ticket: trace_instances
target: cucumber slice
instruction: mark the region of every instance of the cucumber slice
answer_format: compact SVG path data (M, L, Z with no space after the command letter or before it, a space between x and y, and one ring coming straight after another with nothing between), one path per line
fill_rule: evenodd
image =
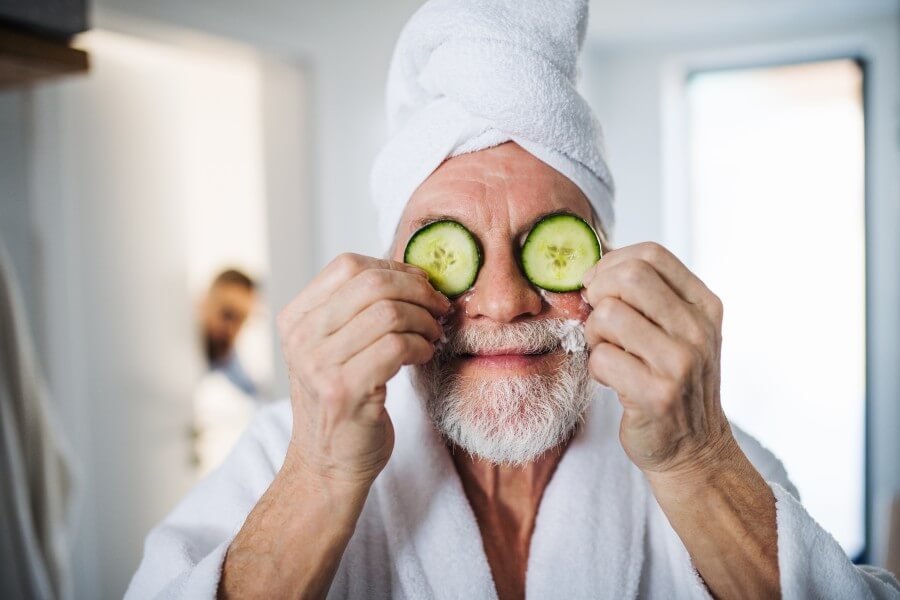
M525 240L521 253L521 259L524 272L531 283L546 290L556 292L566 292L581 289L583 274L601 258L601 247L597 234L587 222L577 216L569 214L554 214L541 219L531 230Z
M439 291L448 296L457 296L471 287L475 281L482 262L481 251L473 235L460 223L450 220L441 220L423 226L413 234L407 244L404 254L404 261L425 270L432 285Z

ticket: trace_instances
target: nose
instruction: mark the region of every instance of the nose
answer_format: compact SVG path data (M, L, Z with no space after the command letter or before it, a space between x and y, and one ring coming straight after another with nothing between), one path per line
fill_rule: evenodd
M472 292L466 305L466 315L470 318L485 317L498 322L509 323L521 318L540 314L542 307L542 298L536 290L524 277L518 265L514 251L508 244L499 243L489 248L485 248L484 262L480 270Z

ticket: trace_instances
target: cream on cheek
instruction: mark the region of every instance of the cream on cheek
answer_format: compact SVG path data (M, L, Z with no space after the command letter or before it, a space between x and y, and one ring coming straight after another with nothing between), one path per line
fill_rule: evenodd
M543 299L551 308L551 312L558 313L551 316L560 318L576 320L582 322L586 321L592 310L592 308L584 299L581 291L560 293L552 292L540 288L536 288Z
M581 291L561 293L557 293L538 288L540 294L544 301L550 308L553 317L565 319L563 329L560 333L560 348L567 354L571 354L585 351L586 345L584 334L584 324L592 309L590 305L584 300Z
M470 316L469 309L469 303L473 296L475 291L475 287L473 286L459 297L454 305L460 307L462 314L468 317Z

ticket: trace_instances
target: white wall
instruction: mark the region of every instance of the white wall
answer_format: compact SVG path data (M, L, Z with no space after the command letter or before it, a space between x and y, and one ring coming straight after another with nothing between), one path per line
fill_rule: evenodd
M671 88L691 67L728 66L839 55L851 52L869 60L868 85L868 257L869 263L868 330L870 487L871 497L870 551L878 562L884 561L889 500L900 491L900 409L900 370L896 369L900 351L900 270L900 244L895 229L900 220L900 144L897 137L900 130L900 51L897 15L852 22L839 26L810 27L805 20L789 33L771 34L750 31L730 39L715 31L688 40L588 44L583 61L584 91L606 129L611 166L617 185L617 245L646 240L663 242L690 263L677 209L684 173L673 173L664 153L683 151L685 147L668 139L679 132L665 119L679 90Z
M281 355L280 340L275 333L274 320L280 310L290 301L312 276L315 264L312 252L314 227L311 216L312 195L309 111L310 100L306 66L300 64L266 60L261 63L261 96L263 139L263 154L267 203L267 234L270 276L263 284L270 330L272 334L273 378L271 394L274 398L289 397L287 369Z
M308 69L310 80L310 138L311 209L309 258L316 270L339 253L349 251L374 254L379 252L368 181L371 164L386 137L386 122L384 112L384 86L391 53L401 27L422 1L418 0L397 0L375 3L358 0L341 3L269 0L248 3L237 0L186 3L179 0L161 0L151 3L134 0L101 0L94 4L94 25L115 29L125 20L138 18L148 22L161 22L191 28L242 41L271 54L302 62Z
M80 464L78 520L74 569L77 598L120 598L141 557L143 537L195 483L191 450L192 395L202 367L197 339L191 276L191 204L199 193L226 202L229 194L249 194L266 203L268 218L261 228L272 226L271 246L261 253L276 252L284 281L298 287L307 274L305 167L305 83L301 68L268 61L245 49L231 63L225 50L206 55L192 37L177 44L110 34L95 35L85 41L93 52L90 75L44 84L30 93L27 148L31 207L41 261L34 274L43 304L36 311L53 394ZM235 93L235 113L211 129L203 129L230 91ZM255 157L256 166L241 164Z
M95 57L90 77L46 85L35 92L34 201L47 270L41 273L46 302L44 316L52 393L58 397L63 419L80 463L80 510L74 574L77 597L112 598L121 594L141 549L135 545L150 524L191 483L189 439L184 431L189 424L193 382L200 366L193 350L191 308L185 260L186 243L180 195L174 188L180 157L172 151L171 122L162 115L176 113L185 98L170 90L154 89L152 73L167 70L172 63L149 53L136 62L134 56Z

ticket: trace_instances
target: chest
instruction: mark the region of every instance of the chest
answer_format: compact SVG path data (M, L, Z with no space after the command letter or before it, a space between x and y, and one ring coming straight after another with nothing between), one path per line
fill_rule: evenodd
M499 600L524 600L529 552L534 529L536 510L531 514L524 513L511 509L499 502L491 503L481 502L472 502L473 511L480 532L485 554L494 582Z

